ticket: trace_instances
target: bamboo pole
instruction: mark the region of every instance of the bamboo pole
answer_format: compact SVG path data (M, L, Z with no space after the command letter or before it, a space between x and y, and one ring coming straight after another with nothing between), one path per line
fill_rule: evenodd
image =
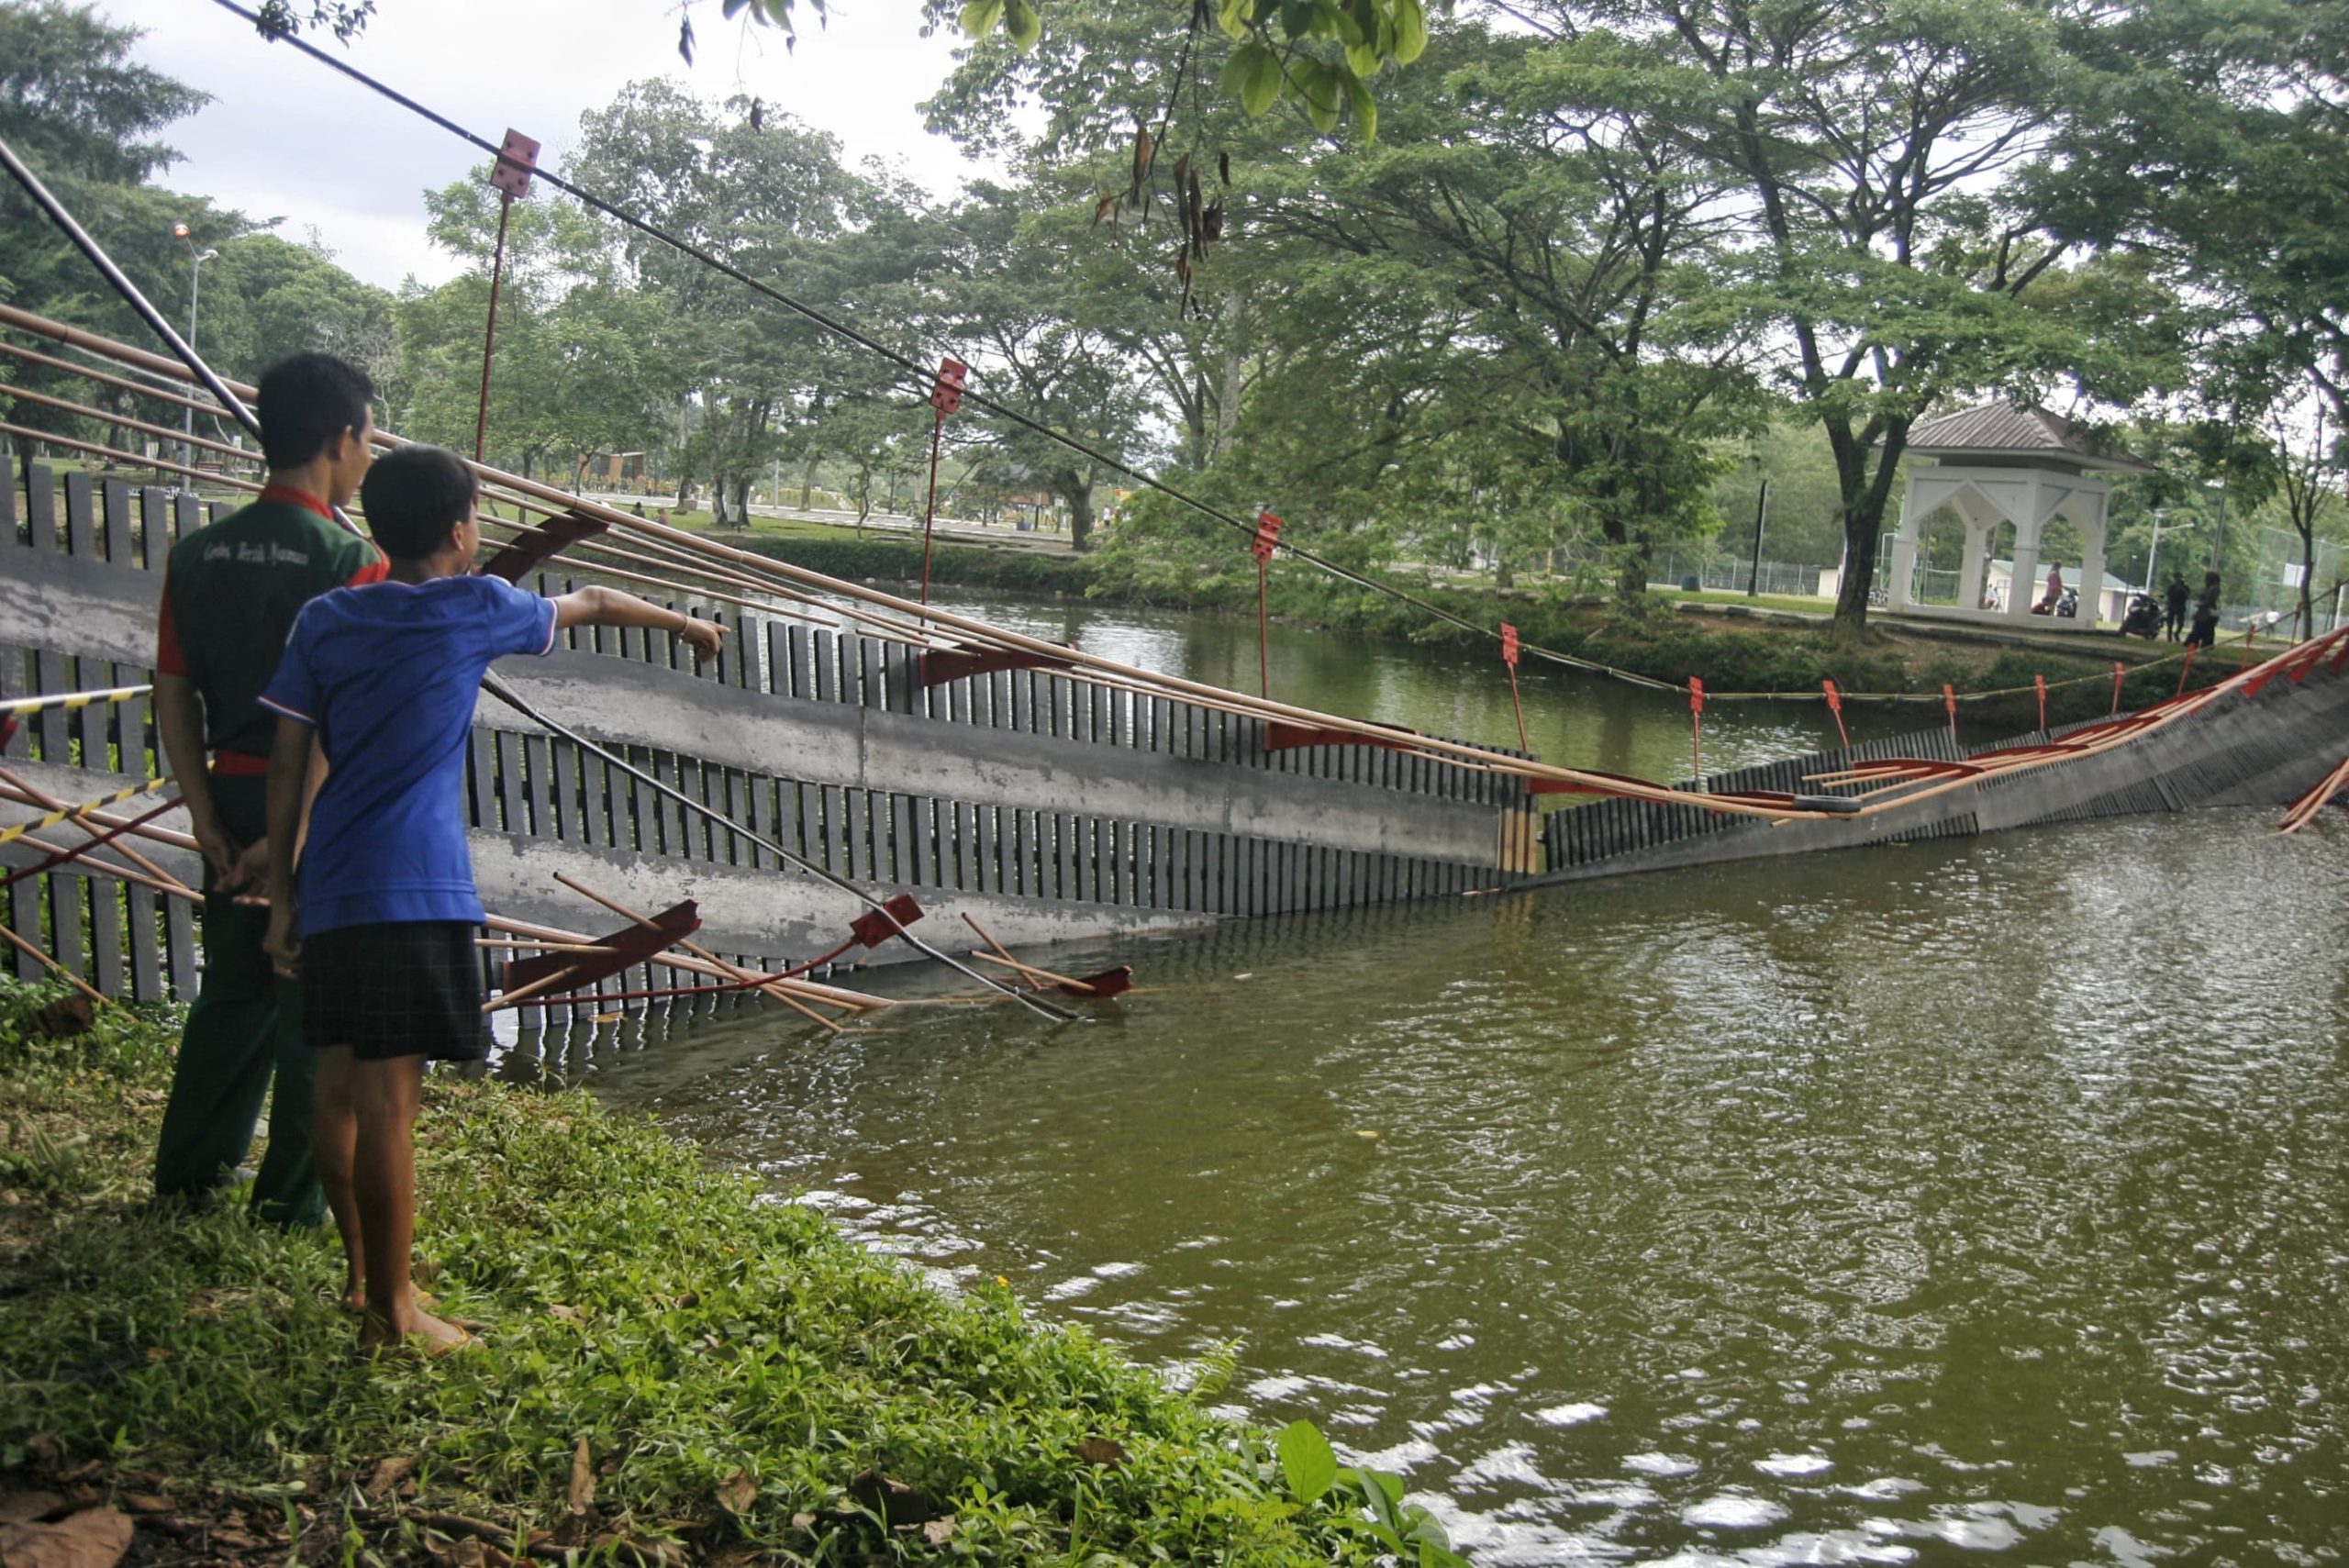
M25 803L37 805L45 810L54 810L65 805L62 799L41 791L11 771L0 767L0 784L14 791ZM153 876L177 884L178 880L147 859L117 840L115 846L125 860ZM103 831L126 826L121 820L93 813L88 817L72 819L85 835L95 839ZM136 836L143 836L139 829L150 824L133 823L126 829Z
M739 981L751 982L763 994L785 1002L813 1021L836 1033L842 1031L840 1023L822 1016L779 985L764 983L763 977L731 963L686 939L680 939L673 944L701 960L715 964ZM653 928L656 922L622 904L591 889L566 873L554 873L556 881L603 906L646 928Z

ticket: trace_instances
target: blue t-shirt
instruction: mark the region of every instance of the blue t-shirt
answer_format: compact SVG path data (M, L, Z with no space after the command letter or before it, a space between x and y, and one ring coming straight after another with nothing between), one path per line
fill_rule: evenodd
M462 795L468 735L481 678L493 661L510 654L548 652L556 631L554 603L495 577L467 575L413 584L388 582L331 591L305 605L262 703L277 713L315 727L329 772L315 804L298 876L298 930L304 937L362 923L480 920L484 917L472 873Z

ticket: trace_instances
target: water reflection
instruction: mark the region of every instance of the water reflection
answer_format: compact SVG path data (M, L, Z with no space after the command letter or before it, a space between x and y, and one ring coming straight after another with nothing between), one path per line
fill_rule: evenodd
M2349 837L2275 838L2265 816L2211 813L1696 871L1514 896L1262 922L1060 956L1064 971L1131 960L1147 985L1087 1028L1046 1034L1013 1010L911 1011L835 1040L766 1014L549 1042L546 1069L588 1078L615 1105L651 1109L942 1283L1003 1273L1043 1316L1085 1325L1179 1375L1237 1340L1240 1373L1219 1399L1271 1422L1308 1414L1353 1453L1399 1471L1482 1560L1497 1563L2321 1562L2343 1550L2349 1173ZM1282 632L1275 680L1330 706L1492 741L1513 734L1505 681L1482 664ZM1686 760L1686 711L1644 694L1564 678L1528 704L1545 756L1670 776ZM957 606L1186 676L1252 683L1252 627L992 601ZM1815 714L1728 711L1706 733L1724 762L1819 745Z
M1515 748L1519 739L1507 676L1497 656L1370 642L1288 625L1274 625L1268 638L1273 696L1346 716L1397 724L1446 737ZM1256 628L1252 619L1102 606L1081 601L967 595L938 598L941 608L1179 678L1253 693L1259 682ZM1690 726L1685 699L1528 660L1520 668L1527 731L1536 752L1548 762L1670 780L1687 777L1691 765ZM1705 714L1704 761L1709 771L1738 767L1837 744L1833 722L1818 703L1712 705ZM1883 709L1854 706L1846 712L1854 740L1932 728L1937 710L1909 706Z

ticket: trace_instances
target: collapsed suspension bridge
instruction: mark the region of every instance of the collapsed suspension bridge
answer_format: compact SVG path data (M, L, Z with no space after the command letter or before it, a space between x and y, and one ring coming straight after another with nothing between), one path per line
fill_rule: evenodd
M536 954L538 967L491 971L534 1024L669 995L724 995L829 954L862 920L865 962L913 957L873 908L910 894L941 942L967 917L1001 949L1453 895L1642 869L2206 805L2281 806L2341 782L2349 741L2349 639L2320 638L2153 709L1968 751L1944 728L1675 786L1574 769L1185 682L1004 630L652 524L495 470L481 470L488 495L541 519L506 527L502 565L562 592L535 554L562 545L575 570L674 595L728 627L728 651L707 671L678 667L663 639L579 628L554 654L500 673L534 718L486 703L473 730L466 809L492 930L490 958ZM161 559L210 509L190 492L27 461L0 495L0 696L17 699L0 774L11 931L23 973L53 960L106 994L150 997L194 988L199 972L190 894L198 865L176 814L152 808L160 759L147 693ZM3 309L0 328L45 340L48 356L169 403L193 377L173 361ZM579 929L673 906L696 904L700 952L673 952L667 929L625 943ZM855 993L796 977L763 984L819 1018L852 1018L874 1005ZM594 947L624 962L580 986L545 959ZM134 417L83 405L88 417L136 430ZM205 479L234 492L254 482L228 471ZM0 426L72 450L72 439Z
M1676 785L1543 763L1521 751L1480 747L1175 679L815 573L562 493L555 487L474 463L486 499L536 520L500 525L487 571L564 590L545 568L558 553L575 570L651 595L685 595L729 631L728 651L707 671L680 667L662 639L574 628L549 658L501 672L487 684L500 706L476 717L465 806L491 933L490 973L529 1024L618 1004L757 990L829 1028L885 1004L806 978L856 948L873 961L926 955L983 980L996 995L1022 985L1074 997L1115 994L1124 973L1062 977L1011 958L1008 946L1176 929L1216 919L1365 906L1727 859L2205 805L2290 805L2296 828L2349 778L2349 641L2341 633L2300 644L2213 687L2067 731L1965 751L1954 726ZM0 420L0 432L106 465L54 473L28 456L0 492L0 853L10 897L8 934L21 973L59 969L100 995L190 993L200 981L191 908L199 870L170 802L127 813L114 808L166 788L147 685L161 564L213 508L189 489L133 484L115 469L124 448ZM60 390L0 386L0 396L110 428L115 440L180 445L184 462L136 457L160 481L167 473L233 492L257 490L250 452L231 441L194 437L195 413L251 427L250 389L225 382L201 361L5 145L0 161L173 350L173 358L0 306L0 351ZM907 929L925 913L979 937L985 976ZM596 938L573 929L589 906L618 931ZM1253 528L1260 561L1275 550L1328 567ZM139 417L139 406L183 416L183 428ZM1018 988L1019 999L1057 1018L1062 1005Z

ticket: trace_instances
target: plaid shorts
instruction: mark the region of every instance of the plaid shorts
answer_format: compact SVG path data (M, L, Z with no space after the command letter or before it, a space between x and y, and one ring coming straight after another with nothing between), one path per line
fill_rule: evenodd
M480 1061L488 1055L489 1039L482 1007L482 969L474 943L476 927L463 922L399 922L343 927L303 939L301 963L302 1037L312 1048L349 1047L362 1060L389 1060L416 1055L437 1061Z

